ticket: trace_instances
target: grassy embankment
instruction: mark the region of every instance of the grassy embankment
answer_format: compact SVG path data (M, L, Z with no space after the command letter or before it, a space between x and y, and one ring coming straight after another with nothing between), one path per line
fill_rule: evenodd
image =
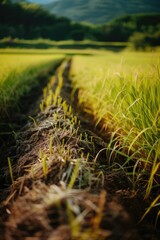
M108 160L112 166L123 168L132 184L134 191L138 189L140 182L145 199L149 197L152 193L156 195L152 204L158 208L160 197L157 193L160 185L160 123L160 67L158 59L158 53L135 53L123 52L118 54L110 53L106 53L106 56L74 56L70 75L74 88L79 90L78 98L79 104L83 109L94 117L95 124L100 126L104 135L110 133L110 141L107 148L105 149ZM118 162L119 156L124 158L123 162Z

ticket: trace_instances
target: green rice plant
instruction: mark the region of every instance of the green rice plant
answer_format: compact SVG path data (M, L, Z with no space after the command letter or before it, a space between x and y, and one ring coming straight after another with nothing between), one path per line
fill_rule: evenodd
M12 168L11 161L11 160L8 156L8 163L10 175L12 183L12 186L14 186L14 180Z
M44 177L46 179L48 172L47 160L47 156L42 150L41 148L39 151L39 157L42 163L42 165Z
M56 127L57 124L57 120L58 116L56 112L54 112L53 117L53 121Z
M35 178L35 171L34 167L31 167L31 176L34 181Z
M33 123L35 128L37 128L37 123L35 119L31 116L28 117L33 121Z
M62 77L64 69L66 65L66 64L65 60L58 69L57 71L57 75L58 83L56 87L56 89L53 95L53 105L56 105L57 103L60 104L60 100L58 101L60 94L63 84L63 75Z
M67 214L70 226L71 232L72 239L73 238L77 238L80 232L80 227L81 227L78 221L76 221L75 217L75 213L74 215L73 210L71 206L71 203L67 202L67 207L66 211L67 209Z
M160 209L159 211L160 201L160 195L158 195L147 209L143 215L140 220L140 222L143 221L143 220L147 215L153 208L158 208L157 215L155 222L155 226L156 225L160 215Z
M72 173L70 181L68 185L69 190L70 189L73 188L75 182L79 171L80 163L80 159L76 159L76 162L75 167Z
M43 99L40 103L39 107L41 112L45 111L44 110L44 104L45 106L44 102L45 103Z
M54 137L50 136L49 149L50 155L52 155L52 151L53 143L53 138Z

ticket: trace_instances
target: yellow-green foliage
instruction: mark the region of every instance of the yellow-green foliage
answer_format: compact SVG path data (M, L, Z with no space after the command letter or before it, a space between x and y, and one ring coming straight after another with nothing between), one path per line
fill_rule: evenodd
M24 52L20 50L16 50L16 52L11 51L10 53L3 51L0 54L0 84L5 81L6 78L10 75L12 71L16 71L15 74L19 74L23 72L22 71L26 70L26 68L30 67L34 67L38 65L39 64L45 64L46 62L53 61L61 56L56 55L52 55L51 53L46 53L48 52L41 51L41 55L40 52L35 50L33 51L28 50L28 54L27 52L23 53Z
M127 164L130 159L134 159L136 164L134 170L141 168L141 172L133 179L135 181L144 174L147 174L148 181L146 184L146 196L147 198L154 183L159 184L156 180L159 175L159 167L158 162L160 159L160 119L160 67L158 58L159 53L144 53L140 52L136 53L127 51L120 53L110 53L106 52L106 55L86 56L74 56L73 61L72 68L70 73L70 77L74 85L74 87L79 89L79 104L83 104L84 110L93 114L97 125L103 119L103 129L107 132L116 132L117 140L114 150L117 154L123 153L127 158Z
M26 93L31 87L31 86L36 84L36 79L37 74L48 68L53 65L61 59L62 59L63 55L52 55L51 52L46 52L42 50L41 53L37 50L28 50L28 52L23 53L23 50L10 50L10 54L8 50L2 50L0 54L0 107L1 111L6 110L8 106L17 101L19 97Z

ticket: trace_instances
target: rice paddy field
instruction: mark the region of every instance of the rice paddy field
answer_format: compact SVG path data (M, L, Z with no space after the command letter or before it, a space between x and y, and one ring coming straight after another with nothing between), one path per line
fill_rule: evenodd
M29 51L31 50L24 51L18 50L14 51L13 49L6 52L6 50L1 50L0 57L0 103L1 115L11 105L15 102L16 104L20 97L29 91L31 85L37 84L35 79L37 74L46 68L50 66L59 59L63 59L63 55L56 55L52 56L52 54L48 52L40 52L35 50Z
M83 106L84 110L94 116L95 125L101 124L103 131L111 134L111 138L113 142L109 142L112 147L111 151L126 157L126 161L123 165L124 169L134 158L135 164L132 172L127 173L132 176L130 176L133 183L133 189L135 186L137 181L141 179L142 175L145 175L147 180L144 184L146 190L145 197L148 197L152 188L156 188L159 184L160 174L159 170L160 151L160 64L157 53L136 53L124 52L126 53L114 54L108 53L104 56L84 57L80 56L74 57L70 75L75 89L79 89L78 98L78 103Z
M45 50L17 49L1 49L0 54L0 165L1 168L0 179L1 184L0 189L0 235L2 239L11 240L23 239L46 240L74 240L78 239L83 240L111 239L136 240L159 239L160 191L160 58L160 51L137 52L127 49L116 51L100 49L58 49L54 48Z

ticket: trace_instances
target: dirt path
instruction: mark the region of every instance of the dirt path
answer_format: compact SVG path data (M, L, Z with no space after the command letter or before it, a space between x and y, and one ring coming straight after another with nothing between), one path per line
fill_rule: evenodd
M44 90L42 99L43 107L41 110L37 111L40 102L34 103L34 112L32 106L26 114L31 114L31 109L34 113L28 122L22 128L16 132L16 144L7 150L11 159L13 178L11 180L11 169L9 172L8 167L4 168L1 177L3 184L1 189L0 206L1 217L0 224L0 239L9 240L27 240L31 239L38 240L42 239L44 240L93 239L127 240L150 239L157 240L155 228L147 221L137 227L136 224L145 208L145 203L140 193L132 191L131 184L126 174L122 171L117 172L112 168L108 166L104 149L107 145L106 139L102 138L98 135L99 129L95 129L90 119L84 115L83 111L78 111L76 105L77 101L76 96L71 100L72 85L68 78L68 74L71 62L65 62L61 68L57 72L56 76L52 78ZM71 104L74 110L70 109Z

